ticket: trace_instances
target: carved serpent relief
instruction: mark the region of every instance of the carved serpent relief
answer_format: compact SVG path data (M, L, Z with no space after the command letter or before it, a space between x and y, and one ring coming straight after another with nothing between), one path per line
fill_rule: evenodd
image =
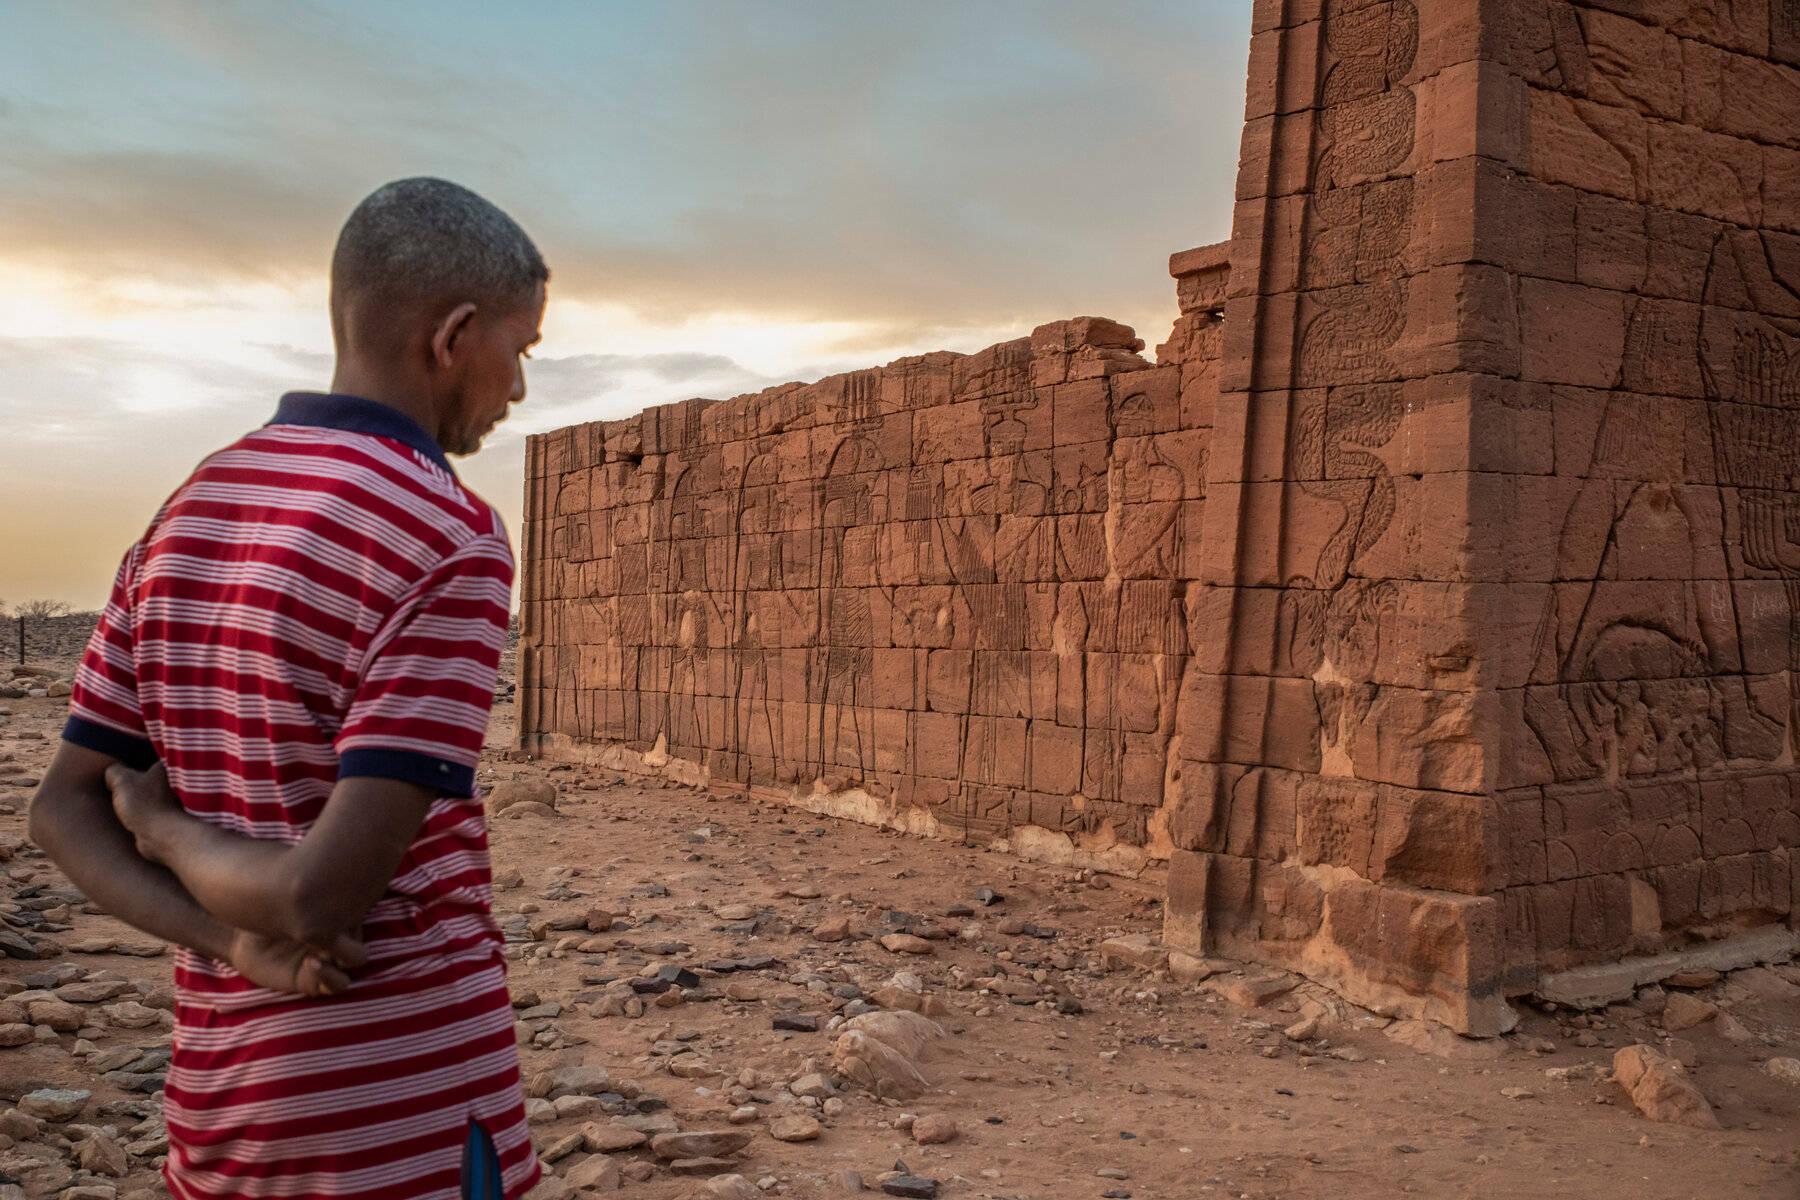
M1408 0L1373 3L1350 0L1326 5L1324 32L1329 61L1319 84L1316 146L1308 208L1309 239L1303 251L1304 321L1297 352L1297 377L1302 384L1328 386L1296 416L1296 443L1319 458L1294 464L1303 492L1337 505L1342 517L1321 546L1311 574L1291 578L1282 599L1287 653L1293 664L1309 674L1328 656L1350 677L1366 674L1378 655L1381 626L1398 601L1392 583L1356 579L1355 560L1375 545L1392 524L1396 503L1395 481L1377 453L1397 433L1403 409L1388 352L1404 330L1406 288L1401 257L1411 232L1413 180L1396 176L1415 148L1416 100L1402 80L1415 64L1419 34L1419 12ZM1335 712L1334 694L1320 694L1322 711Z
M1413 154L1417 104L1412 89L1400 82L1413 67L1419 36L1419 14L1410 0L1337 0L1326 5L1324 29L1329 62L1319 84L1316 145L1308 205L1309 230L1302 266L1306 311L1294 369L1302 386L1392 378L1387 352L1404 331L1406 290L1399 261L1412 225L1413 182L1410 176L1394 177Z

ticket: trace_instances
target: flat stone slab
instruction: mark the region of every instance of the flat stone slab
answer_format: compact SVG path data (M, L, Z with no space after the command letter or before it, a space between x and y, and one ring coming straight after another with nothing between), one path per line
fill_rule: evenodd
M1637 987L1659 982L1681 972L1705 970L1729 971L1759 963L1786 961L1800 951L1800 932L1773 926L1679 951L1627 959L1614 963L1570 970L1541 976L1535 992L1540 998L1582 1009L1595 1009L1630 997Z

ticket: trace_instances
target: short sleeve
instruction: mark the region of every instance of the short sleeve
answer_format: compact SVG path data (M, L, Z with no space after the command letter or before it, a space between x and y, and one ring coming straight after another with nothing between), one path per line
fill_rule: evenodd
M401 780L455 796L473 796L475 768L485 739L499 660L506 636L513 570L511 551L502 537L487 533L444 560L411 589L376 635L335 746L339 756L339 778L374 776Z
M135 769L147 769L159 756L147 734L138 687L132 594L142 543L127 552L118 570L107 605L100 616L75 677L70 698L70 714L62 733L63 740L110 756Z

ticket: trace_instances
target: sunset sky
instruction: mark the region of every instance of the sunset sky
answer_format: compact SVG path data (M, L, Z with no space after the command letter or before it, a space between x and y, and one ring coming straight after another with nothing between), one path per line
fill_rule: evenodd
M1151 344L1166 337L1175 310L1167 254L1227 236L1243 94L1250 0L771 2L724 0L535 3L0 0L0 428L4 431L0 606L39 596L99 606L121 553L199 457L266 419L281 391L326 386L331 368L325 273L336 229L360 197L389 178L432 173L469 185L512 213L536 238L554 272L544 340L528 370L529 398L461 473L517 522L524 434L696 395L722 397L934 349L973 350L1060 317L1097 313L1132 323Z

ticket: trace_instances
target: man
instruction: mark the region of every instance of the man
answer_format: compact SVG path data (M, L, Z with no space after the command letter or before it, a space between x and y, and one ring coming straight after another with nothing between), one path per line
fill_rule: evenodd
M164 1103L170 1141L166 1183L179 1200L276 1196L393 1199L522 1196L540 1175L523 1117L514 1029L491 893L485 824L474 781L507 621L514 560L498 514L457 480L446 454L470 455L525 391L521 359L538 338L548 273L534 244L508 216L470 191L438 179L391 182L360 203L342 230L331 265L331 317L337 359L331 394L289 393L268 424L206 459L166 503L125 559L77 677L64 739L30 807L31 837L101 906L142 930L178 943L176 1027Z

